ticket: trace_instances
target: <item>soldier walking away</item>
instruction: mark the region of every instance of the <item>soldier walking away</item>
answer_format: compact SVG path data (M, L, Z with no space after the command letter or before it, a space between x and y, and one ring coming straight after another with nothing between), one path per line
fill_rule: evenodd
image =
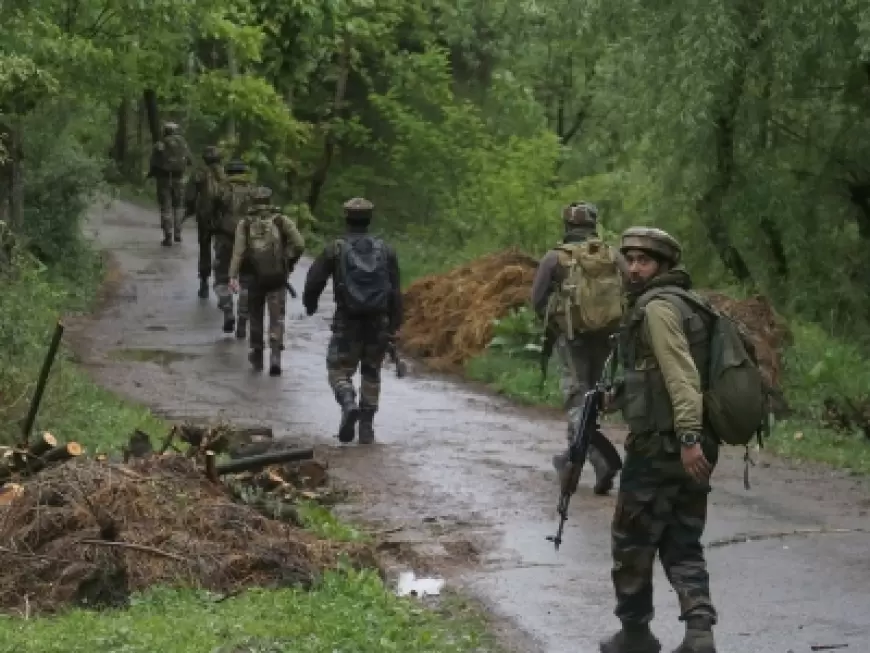
M244 339L246 332L246 326L249 316L249 289L250 267L246 259L242 259L239 271L240 284L237 310L238 316L237 321L233 297L229 284L232 275L230 271L238 225L247 215L252 205L251 196L255 189L247 164L239 160L232 160L224 167L225 177L218 193L212 232L214 236L214 254L215 292L219 309L223 312L223 333L233 333L234 328L238 339Z
M239 291L239 275L243 260L247 262L251 273L248 291L248 308L250 316L250 349L249 360L254 368L259 371L263 369L264 323L266 307L269 314L270 376L281 375L281 353L284 348L284 330L288 279L304 250L304 240L293 221L276 207L270 205L272 190L266 187L257 187L250 196L251 206L249 213L238 223L230 268L231 287L235 293Z
M208 299L208 282L212 269L212 237L215 226L216 208L224 178L220 150L214 146L207 146L204 151L202 157L205 165L199 168L189 177L185 193L186 217L193 214L196 219L199 251L198 264L199 287L198 296L203 299Z
M167 247L172 245L173 241L181 243L181 232L183 188L183 178L188 165L193 164L188 146L184 137L180 134L178 125L173 122L165 122L162 129L162 138L155 143L152 151L147 178L154 177L164 239L161 244Z
M610 349L608 337L617 330L622 313L622 280L615 253L597 237L598 209L592 204L579 201L563 208L564 240L544 256L540 262L531 290L531 303L538 316L544 320L547 336L546 359L554 346L562 368L561 389L568 418L567 436L569 443L581 417L584 396L601 377ZM588 457L596 476L594 493L604 495L612 489L614 478L623 465L616 449L602 433L596 432L590 442ZM553 465L562 480L568 455L567 450L553 457Z
M600 645L601 653L657 653L662 647L649 628L653 615L653 567L656 553L677 596L686 630L684 639L674 653L716 653L712 627L718 619L711 598L708 573L701 540L706 523L709 479L719 457L719 442L703 421L703 389L707 384L706 362L710 359L709 337L711 328L694 303L690 276L680 264L681 246L672 236L658 229L633 226L622 234L621 250L627 269L628 307L620 333L619 354L624 376L608 399L608 410L619 407L629 428L625 458L612 526L613 583L616 596L616 614L623 628Z
M352 198L344 204L347 233L327 245L308 270L303 295L303 303L309 317L316 312L319 299L328 281L332 277L336 306L331 325L332 333L326 359L329 384L342 411L338 437L341 443L351 443L356 435L356 424L359 419L359 444L372 444L375 438L373 421L379 405L381 367L389 345L394 340L402 320L402 304L398 256L382 239L369 235L368 230L373 214L373 204L364 198ZM361 375L359 406L352 380L358 367Z

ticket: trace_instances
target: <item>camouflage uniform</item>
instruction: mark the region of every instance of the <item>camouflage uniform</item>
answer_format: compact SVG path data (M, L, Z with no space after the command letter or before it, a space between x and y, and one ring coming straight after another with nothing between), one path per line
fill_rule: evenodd
M251 180L248 167L243 161L229 161L225 168L225 177L220 196L213 230L214 238L214 288L218 303L218 307L224 314L223 332L232 333L235 327L237 339L245 338L246 325L249 320L249 287L250 273L243 259L240 265L239 274L240 284L237 313L234 308L233 296L229 288L229 281L233 276L230 271L237 231L235 227L246 216L234 214L231 201L232 190L238 189L244 192L253 193L255 187Z
M585 393L593 387L601 377L610 349L608 338L611 334L606 332L576 335L572 339L562 332L557 335L555 341L555 351L560 362L562 371L560 383L564 407L568 414L567 439L571 440L582 415L582 405ZM622 465L618 452L600 432L596 432L590 443L588 458L597 476L594 491L598 494L606 494L613 487L613 480ZM538 267L532 287L531 302L539 318L544 319L551 293L563 279L564 273L559 263L559 250L554 248L543 257ZM596 206L585 203L576 203L564 208L562 216L565 228L564 243L581 243L596 234L598 212ZM557 471L562 475L567 457L567 451L554 457L553 464Z
M284 339L286 304L287 279L304 251L305 244L302 236L291 219L269 204L272 193L269 188L259 187L253 191L251 198L252 205L249 213L237 226L229 273L230 278L238 279L248 247L247 226L252 220L274 220L282 235L283 243L283 254L286 270L283 284L276 288L263 286L251 269L248 292L248 308L250 316L250 361L255 368L261 369L263 365L264 333L264 315L267 309L269 314L270 374L274 376L281 374L281 352L284 348Z
M617 602L615 613L623 625L622 630L601 644L602 653L657 652L661 646L648 628L653 616L653 564L657 554L680 603L681 619L687 623L686 637L675 653L715 653L712 628L718 617L711 599L708 574L701 541L706 522L709 483L698 482L686 472L681 461L681 447L699 443L712 468L718 460L718 443L702 426L702 375L690 353L687 334L700 342L708 336L687 304L680 308L664 297L651 300L642 311L634 307L646 291L669 286L688 289L692 283L685 269L679 266L680 245L662 231L634 227L623 234L622 252L640 249L670 266L630 293L630 307L621 329L619 352L624 373L616 400L629 427L625 460L612 526L613 581Z
M150 162L148 177L154 177L161 222L161 228L164 233L163 246L171 246L174 234L174 242L181 242L181 234L182 218L181 211L184 193L184 173L172 172L165 169L162 163L162 154L166 147L165 140L168 136L175 135L183 139L178 132L178 126L174 123L168 122L163 125L163 139L155 143ZM188 153L186 159L188 165L193 163Z
M390 339L394 338L402 319L402 304L398 258L392 248L387 248L392 294L387 314L366 320L348 318L336 292L336 307L331 327L333 333L328 346L326 364L329 384L342 410L342 417L338 435L340 442L348 443L354 439L356 423L359 419L359 443L368 444L374 441L373 419L379 407L381 369ZM308 316L316 312L319 299L331 276L335 292L336 283L335 274L337 266L336 243L328 244L310 267L306 280L302 300ZM361 198L354 198L345 203L344 208L348 228L345 238L350 239L367 234L373 210L373 203ZM359 406L352 379L358 368L361 376Z
M213 188L219 189L224 180L224 172L220 162L221 158L220 152L216 147L208 146L203 154L204 167L197 169L188 180L185 196L186 211L185 216L192 215L196 217L198 241L198 275L200 280L199 297L204 299L208 298L208 280L212 271L212 240L215 217L216 197L209 197L209 178L213 181Z

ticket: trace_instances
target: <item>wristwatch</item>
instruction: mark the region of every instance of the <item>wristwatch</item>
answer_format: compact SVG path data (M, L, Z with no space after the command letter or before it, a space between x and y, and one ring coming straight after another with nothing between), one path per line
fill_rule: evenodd
M684 446L689 447L699 443L700 441L700 434L692 432L687 432L689 433L684 433L679 436L680 445Z

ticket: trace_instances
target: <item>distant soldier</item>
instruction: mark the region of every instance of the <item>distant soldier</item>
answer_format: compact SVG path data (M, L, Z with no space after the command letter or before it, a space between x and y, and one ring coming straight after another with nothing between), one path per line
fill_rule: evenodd
M553 342L562 366L561 390L568 415L567 437L570 441L580 421L584 396L601 378L610 349L608 339L617 329L622 312L622 280L615 253L597 237L598 209L590 203L579 202L563 207L564 240L545 255L540 262L532 288L531 301L536 312L547 324L547 342ZM595 493L606 494L612 488L614 478L622 466L619 453L604 435L596 431L590 443L588 457L596 474ZM553 464L560 476L564 474L568 450L554 457Z
M333 334L328 347L327 359L328 381L343 412L337 438L343 443L352 442L356 435L356 424L359 419L359 443L368 445L374 441L373 419L379 405L381 368L390 341L394 340L402 320L402 303L398 256L384 241L369 234L368 229L373 213L373 204L366 199L354 198L344 204L347 233L327 245L309 269L303 294L303 303L309 316L316 312L319 299L328 281L332 276L336 307L332 323ZM358 406L352 379L358 367L361 373L360 402Z
M221 153L217 147L207 146L202 156L205 165L197 169L190 177L187 184L185 196L186 211L185 216L192 215L196 216L199 249L198 272L200 283L198 296L203 299L208 299L208 282L212 269L212 240L217 204L224 179L224 174L221 164Z
M267 306L269 314L270 376L281 375L281 352L284 348L284 325L288 279L305 248L304 240L293 221L276 207L270 205L272 190L266 187L257 187L251 195L251 207L247 216L242 219L237 226L230 270L231 286L234 291L239 291L239 274L243 260L247 259L251 274L248 292L248 305L250 316L250 349L249 360L254 368L260 371L263 367L264 329L264 314Z
M178 125L173 122L166 122L163 126L161 139L154 144L147 177L153 177L155 181L162 229L164 234L163 246L171 246L173 241L181 243L181 214L183 195L183 179L187 166L193 163L185 138L180 134Z
M218 306L224 313L223 332L232 333L235 327L237 339L244 339L249 312L248 285L249 270L244 259L239 270L240 284L238 304L238 322L234 306L233 295L228 284L232 276L230 270L236 237L237 227L252 207L251 198L255 186L252 182L248 166L241 160L231 160L225 167L225 177L218 196L213 226L215 259L214 263L215 279L215 290L218 300Z

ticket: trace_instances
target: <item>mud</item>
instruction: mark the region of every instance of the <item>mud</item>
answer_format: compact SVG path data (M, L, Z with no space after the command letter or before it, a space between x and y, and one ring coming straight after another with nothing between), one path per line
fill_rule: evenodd
M389 367L384 369L382 406L376 420L378 443L372 447L340 446L333 436L339 414L326 382L325 358L331 297L325 296L315 317L304 317L299 300L288 300L285 374L277 380L248 370L245 345L221 332L221 316L214 299L198 300L194 227L187 225L183 246L161 249L157 214L124 203L94 210L89 227L119 265L113 277L115 295L94 321L79 320L68 328L82 359L103 384L172 418L218 419L222 413L272 426L276 437L292 434L295 442L314 446L333 474L359 491L353 503L342 507L345 515L368 522L386 534L388 546L414 559L418 573L438 571L447 576L450 587L461 588L483 602L501 623L505 642L518 651L596 653L598 639L616 628L610 579L609 528L614 498L592 496L589 477L572 502L564 542L558 554L544 538L555 531L556 485L549 458L564 446L564 422L553 412L521 409L451 378L431 374L410 360L409 376L397 380ZM811 645L850 644L849 650L864 650L870 640L870 564L870 536L856 529L867 528L867 484L847 473L792 465L761 454L750 492L743 489L741 456L728 454L715 474L706 541L721 543L708 551L714 599L721 613L716 637L721 651L784 652L809 651ZM656 570L656 631L668 652L682 637L675 596L660 570ZM111 350L136 348L173 352L181 357L164 366L114 358ZM303 260L291 280L301 291L306 266Z

